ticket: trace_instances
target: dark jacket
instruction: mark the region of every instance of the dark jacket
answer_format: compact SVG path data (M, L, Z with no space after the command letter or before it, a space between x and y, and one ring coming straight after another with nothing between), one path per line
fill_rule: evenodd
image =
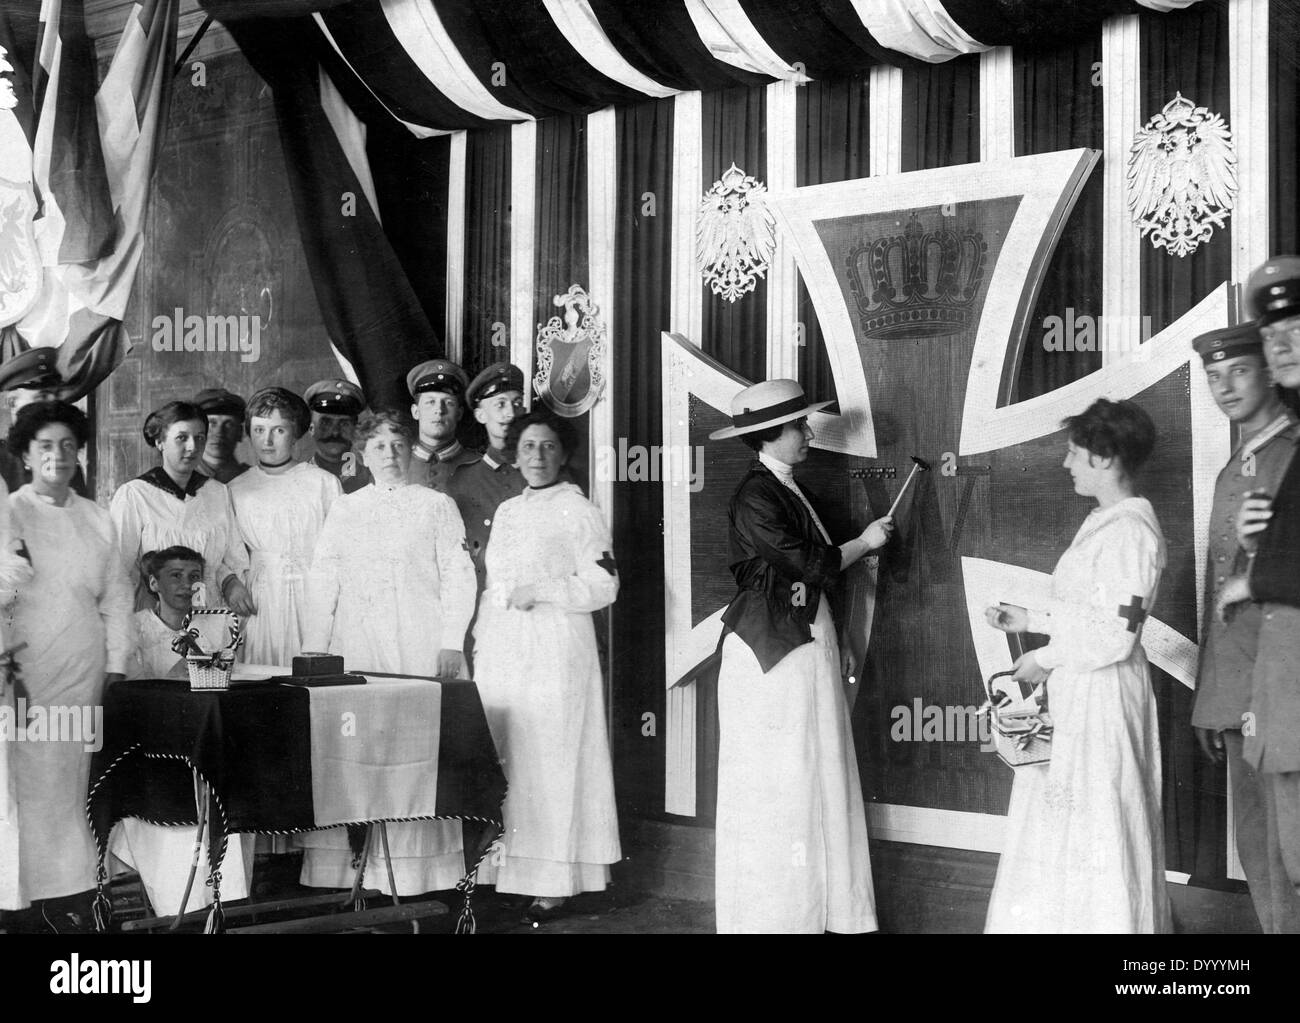
M723 614L723 636L734 631L750 648L766 674L792 650L812 640L811 629L823 592L837 584L841 569L841 553L838 547L824 543L802 501L760 462L755 461L731 500L729 511L731 559L729 567L740 589ZM801 487L806 497L815 504L814 497Z

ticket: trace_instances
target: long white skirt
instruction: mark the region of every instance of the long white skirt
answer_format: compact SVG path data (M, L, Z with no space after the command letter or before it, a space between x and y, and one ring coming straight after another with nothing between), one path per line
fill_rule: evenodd
M824 598L812 628L813 642L800 646L765 675L749 647L733 632L724 640L718 686L720 737L716 844L716 912L718 933L859 933L877 929L866 821L847 705L842 688L835 628Z
M127 866L138 871L150 903L157 916L172 916L179 912L193 858L193 849L197 826L170 826L153 824L133 818L126 818L115 827L109 845L110 854ZM221 868L221 896L223 903L248 898L251 886L256 836L251 834L230 834ZM212 905L212 890L206 883L209 874L207 835L205 834L195 878L186 906L186 913Z
M1017 768L1008 811L1004 843L986 922L986 933L1162 933L1170 930L1170 914L1165 882L1161 798L1161 760L1157 715L1145 654L1139 645L1127 661L1080 675L1057 668L1047 683L1054 726L1050 763Z

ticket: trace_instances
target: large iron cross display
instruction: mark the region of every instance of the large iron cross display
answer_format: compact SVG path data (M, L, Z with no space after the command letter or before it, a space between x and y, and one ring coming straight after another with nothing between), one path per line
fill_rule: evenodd
M1228 456L1229 433L1193 360L1192 337L1229 322L1229 292L1226 283L1144 345L1134 322L1127 350L1110 352L1103 368L1056 391L1011 403L1024 344L1042 342L1042 330L1028 321L1060 230L1098 155L1078 150L798 189L769 199L779 226L793 249L820 323L839 399L838 414L811 416L815 450L799 475L842 515L837 540L888 510L917 454L936 470L920 475L897 509L898 536L878 561L853 568L847 593L850 636L867 660L853 721L867 800L877 806L992 815L1004 813L1012 774L980 749L978 737L922 743L891 741L891 716L897 707L939 707L950 719L982 701L981 681L1013 661L1006 636L985 625L983 608L1000 600L1032 606L1046 593L1051 571L1092 504L1076 495L1061 465L1066 442L1059 422L1100 397L1136 399L1154 416L1161 439L1143 481L1169 543L1169 560L1157 605L1143 626L1143 642L1154 665L1188 686L1194 681L1204 546L1214 476ZM706 445L702 488L664 487L668 686L688 681L717 645L721 611L734 592L727 568L726 505L751 455L737 442ZM731 398L746 382L676 335L664 335L664 442L673 449L704 443L708 432L725 424ZM682 791L682 762L673 760L670 737L668 792Z

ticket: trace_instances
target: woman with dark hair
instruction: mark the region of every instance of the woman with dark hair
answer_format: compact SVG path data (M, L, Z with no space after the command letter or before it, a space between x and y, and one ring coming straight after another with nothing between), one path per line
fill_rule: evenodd
M306 578L319 535L333 501L343 492L338 478L315 465L294 460L293 448L310 427L311 413L304 399L282 387L267 387L254 394L246 405L245 428L257 463L228 484L240 536L247 549L250 565L248 588L258 613L248 622L243 659L253 664L287 665L303 651L302 638L306 625Z
M356 434L374 482L334 501L319 536L311 569L303 649L343 656L346 669L418 676L466 677L461 646L474 608L476 581L459 513L450 496L407 480L415 440L409 415L389 409L361 415ZM460 822L454 821L390 823L388 848L400 896L453 888L464 872ZM298 835L296 844L306 849L301 883L321 887L345 887L351 883L351 854L344 828ZM388 880L382 849L369 878L386 891Z
M1064 420L1069 442L1064 464L1073 479L1075 492L1097 502L1053 572L1050 597L1034 610L1004 603L986 609L988 623L1003 632L1046 634L1048 645L1025 653L1015 663L1015 680L1049 689L1053 727L1050 762L1016 768L1003 848L986 924L986 932L1151 933L1170 929L1164 871L1158 722L1147 657L1140 642L1142 625L1152 608L1166 560L1165 542L1150 502L1136 493L1135 475L1154 449L1156 430L1148 414L1134 402L1100 399L1082 413Z
M578 446L573 423L541 408L511 422L506 447L514 450L528 489L499 505L486 550L486 583L475 628L475 675L509 785L504 811L506 828L501 855L486 861L479 877L502 892L534 896L528 916L538 922L556 914L569 895L606 888L610 866L621 858L601 672L591 613L614 603L619 586L610 534L602 514L574 484L559 481L560 471Z
M859 536L833 544L811 500L793 476L793 467L806 460L814 434L806 418L830 402L809 403L796 380L772 380L743 389L732 401L732 426L712 433L710 440L737 437L758 455L729 503L731 571L739 590L725 611L718 684L719 748L716 852L716 914L719 933L858 933L877 929L864 806L842 678L853 672L847 644L840 646L827 595L846 568L887 542L894 526L889 515L871 522Z
M152 607L153 600L141 571L140 558L150 551L181 545L201 553L205 559L204 596L208 607L224 604L245 617L257 611L242 580L248 568L247 556L238 533L227 486L197 470L206 443L207 417L196 406L175 400L149 414L142 431L147 443L161 452L162 464L121 485L114 495L109 508L117 530L123 563L136 592L136 610Z
M63 401L43 401L22 408L8 439L33 478L9 498L12 535L32 567L31 581L9 592L4 632L9 644L27 646L19 656L28 717L35 712L54 721L53 708L83 708L87 712L101 704L105 684L123 678L134 642L131 593L120 561L112 518L95 504L73 493L70 484L89 430L83 412ZM84 811L93 736L81 741L31 741L11 744L19 814L19 883L25 900L46 900L88 892L95 884L96 852Z

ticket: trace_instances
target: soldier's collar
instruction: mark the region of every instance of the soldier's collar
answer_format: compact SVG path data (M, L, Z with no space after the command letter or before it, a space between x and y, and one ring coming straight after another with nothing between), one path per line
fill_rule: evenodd
M492 470L498 470L505 467L509 467L512 463L509 459L509 453L503 452L499 454L493 448L489 447L483 454L483 459Z

